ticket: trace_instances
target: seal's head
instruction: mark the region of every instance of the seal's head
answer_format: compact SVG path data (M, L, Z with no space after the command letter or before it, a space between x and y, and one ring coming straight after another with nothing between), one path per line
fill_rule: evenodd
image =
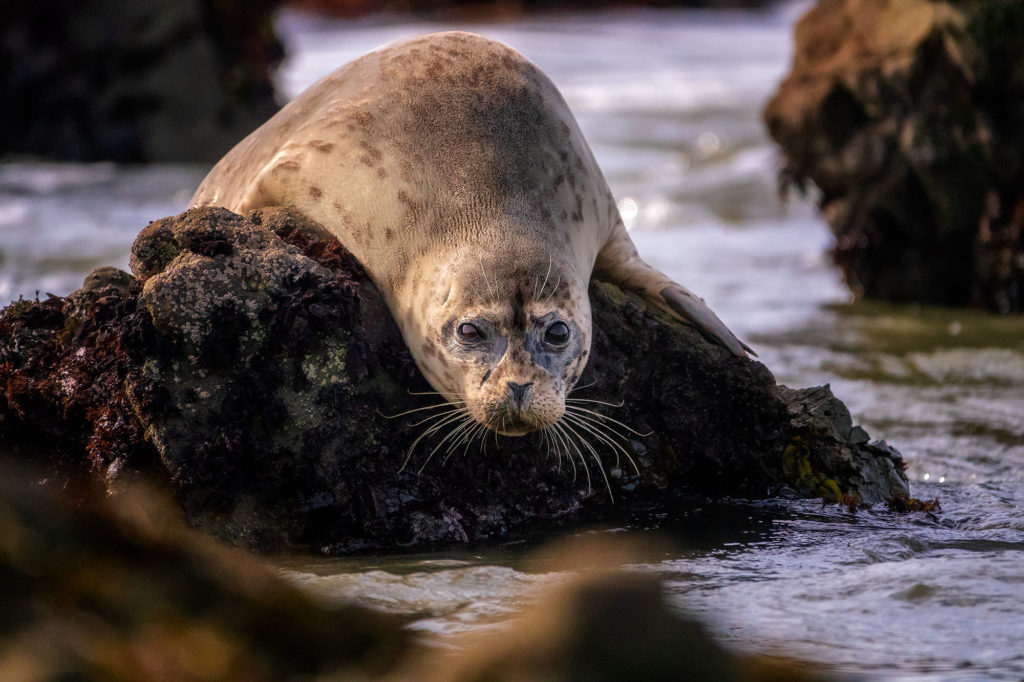
M432 385L451 402L464 407L475 420L502 435L517 436L549 427L564 416L566 395L582 374L589 353L591 333L591 311L585 281L567 266L547 255L510 262L494 254L484 258L476 253L448 264L422 293L420 313L415 318L421 330L403 329L418 364Z

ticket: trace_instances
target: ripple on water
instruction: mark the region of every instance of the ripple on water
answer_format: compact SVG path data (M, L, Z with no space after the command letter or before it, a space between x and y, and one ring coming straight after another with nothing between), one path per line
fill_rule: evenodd
M862 672L884 668L890 676L897 672L956 671L967 665L985 678L985 671L1023 672L1018 656L1024 610L1021 599L1019 557L1005 552L938 550L932 553L857 566L830 567L827 562L810 573L798 572L772 580L726 584L716 589L685 590L671 585L677 603L700 614L730 641L765 652L784 652L818 661L828 661L831 669Z
M538 588L565 580L565 575L525 573L508 567L491 565L438 567L437 563L425 562L423 568L435 568L398 574L382 570L324 575L285 569L282 575L319 598L332 603L357 602L387 611L416 616L415 629L446 637L506 620L531 601Z
M1020 570L1024 549L1024 534L1007 519L997 528L973 527L970 519L868 512L840 523L835 512L783 520L770 547L739 551L724 562L718 557L669 562L662 566L670 595L678 606L696 612L733 644L767 653L784 652L827 663L829 668L849 672L885 671L887 679L904 674L916 680L924 673L969 673L983 680L1024 672L1018 649L1024 623L1024 573ZM687 577L695 571L703 576L699 582Z
M32 297L37 292L65 295L80 286L85 275L94 268L106 265L127 268L129 251L136 234L151 221L183 210L204 172L204 168L183 165L121 166L110 164L66 164L39 162L0 163L0 298Z
M669 524L663 531L685 539L691 527L720 525L729 531L721 541L700 543L664 562L633 568L661 576L671 603L703 620L726 641L744 650L773 654L783 652L823 664L830 670L868 675L870 679L1004 679L1024 672L1017 648L1024 616L1024 574L1020 569L1024 542L1018 490L984 485L955 489L946 502L954 512L897 514L878 509L852 513L842 507L813 501L736 502L706 507L680 527ZM543 588L570 578L565 573L532 573L493 564L485 553L476 562L427 560L404 564L401 574L380 570L333 574L322 565L315 573L293 570L285 575L325 600L356 600L420 617L413 628L447 639L462 632L494 627L537 598ZM934 495L940 486L921 486L920 495ZM990 513L1001 506L1005 513Z

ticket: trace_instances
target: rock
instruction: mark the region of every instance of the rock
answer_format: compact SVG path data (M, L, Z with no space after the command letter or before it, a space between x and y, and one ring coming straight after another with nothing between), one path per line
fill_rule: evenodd
M478 443L450 445L419 418L431 411L400 414L440 403L417 370L380 295L350 254L320 228L283 208L257 210L248 220L221 209L198 209L153 223L141 232L132 249L133 280L109 271L66 299L15 302L0 314L0 444L70 475L87 470L114 489L140 475L162 482L181 504L190 522L234 543L262 549L316 548L329 553L519 537L541 524L573 523L665 507L681 497L815 495L838 501L872 503L908 496L899 453L868 438L826 387L796 391L779 386L764 365L733 355L635 297L601 281L590 287L595 329L590 362L576 395L623 405L593 405L617 422L605 422L605 442L594 436L561 460L548 453L540 438L487 437Z
M409 647L400 619L354 605L330 608L318 604L248 554L221 546L211 539L185 527L174 507L158 493L132 488L113 499L97 489L54 490L35 483L36 477L0 458L0 601L4 606L0 621L0 678L7 680L77 679L130 680L196 680L377 679L395 665Z
M1014 0L821 0L796 24L794 65L763 113L770 133L783 151L782 183L803 190L812 182L820 191L819 204L837 239L832 255L855 294L869 298L956 306L975 305L1003 313L1024 311L1024 104L1024 54L1019 47L1024 28L1024 5Z
M242 5L214 0L142 0L130 3L110 3L103 0L8 2L0 12L0 121L0 153L31 154L70 160L157 161L214 161L276 111L271 73L284 52L273 31L272 14L279 0L260 0Z
M563 571L560 585L540 596L522 616L457 641L455 647L415 646L405 625L410 617L384 614L355 604L325 606L290 584L258 558L221 545L184 525L174 504L158 491L132 485L113 498L93 484L61 489L38 481L39 476L0 457L0 668L3 680L213 680L257 682L265 680L594 680L812 680L804 665L776 657L740 655L719 644L701 624L666 604L660 582L655 576L609 567L664 559L665 550L641 552L635 543L600 540L562 542L533 555L534 572Z

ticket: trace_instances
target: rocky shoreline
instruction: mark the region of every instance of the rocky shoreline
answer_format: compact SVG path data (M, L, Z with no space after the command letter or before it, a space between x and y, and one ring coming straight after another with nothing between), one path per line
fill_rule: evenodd
M332 236L285 209L259 209L248 219L221 209L197 209L152 223L140 233L131 251L133 275L109 268L92 273L82 289L64 298L14 302L0 314L0 447L67 477L94 476L112 491L140 477L170 490L192 524L232 543L270 552L291 548L337 553L515 538L544 523L576 524L622 514L631 508L656 509L680 498L814 496L854 505L907 499L907 483L898 452L869 438L826 387L796 390L777 385L769 370L754 360L738 358L633 296L600 281L591 286L595 331L591 358L578 395L623 405L599 406L610 443L593 436L559 461L533 437L488 439L471 447L442 442L444 431L422 438L421 412L389 417L440 403L420 376L381 297L359 266Z

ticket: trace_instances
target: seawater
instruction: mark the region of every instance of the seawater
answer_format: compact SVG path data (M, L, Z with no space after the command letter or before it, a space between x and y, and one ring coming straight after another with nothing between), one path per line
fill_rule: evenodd
M654 527L679 547L658 562L632 567L662 576L672 604L703 619L730 647L747 652L788 653L867 680L1020 680L1024 671L1024 321L965 311L853 303L825 255L831 236L808 199L779 200L775 179L778 157L759 120L760 109L789 66L793 21L808 4L795 2L764 11L719 12L647 10L538 15L506 22L468 25L385 17L337 22L286 11L277 22L291 55L279 73L281 91L292 96L335 67L382 44L422 32L455 28L482 32L520 49L551 76L574 111L611 185L643 257L701 295L752 346L781 382L797 387L829 383L873 437L887 439L906 455L914 496L941 499L939 513L898 515L879 509L854 513L815 501L720 501L673 515L587 532L642 537ZM10 162L0 165L0 299L69 293L96 265L126 265L130 241L148 221L181 211L207 168L180 165L122 166ZM280 564L285 576L327 601L352 599L418 617L414 628L437 640L498 625L564 575L523 566L524 543L419 554L330 559L296 557Z

